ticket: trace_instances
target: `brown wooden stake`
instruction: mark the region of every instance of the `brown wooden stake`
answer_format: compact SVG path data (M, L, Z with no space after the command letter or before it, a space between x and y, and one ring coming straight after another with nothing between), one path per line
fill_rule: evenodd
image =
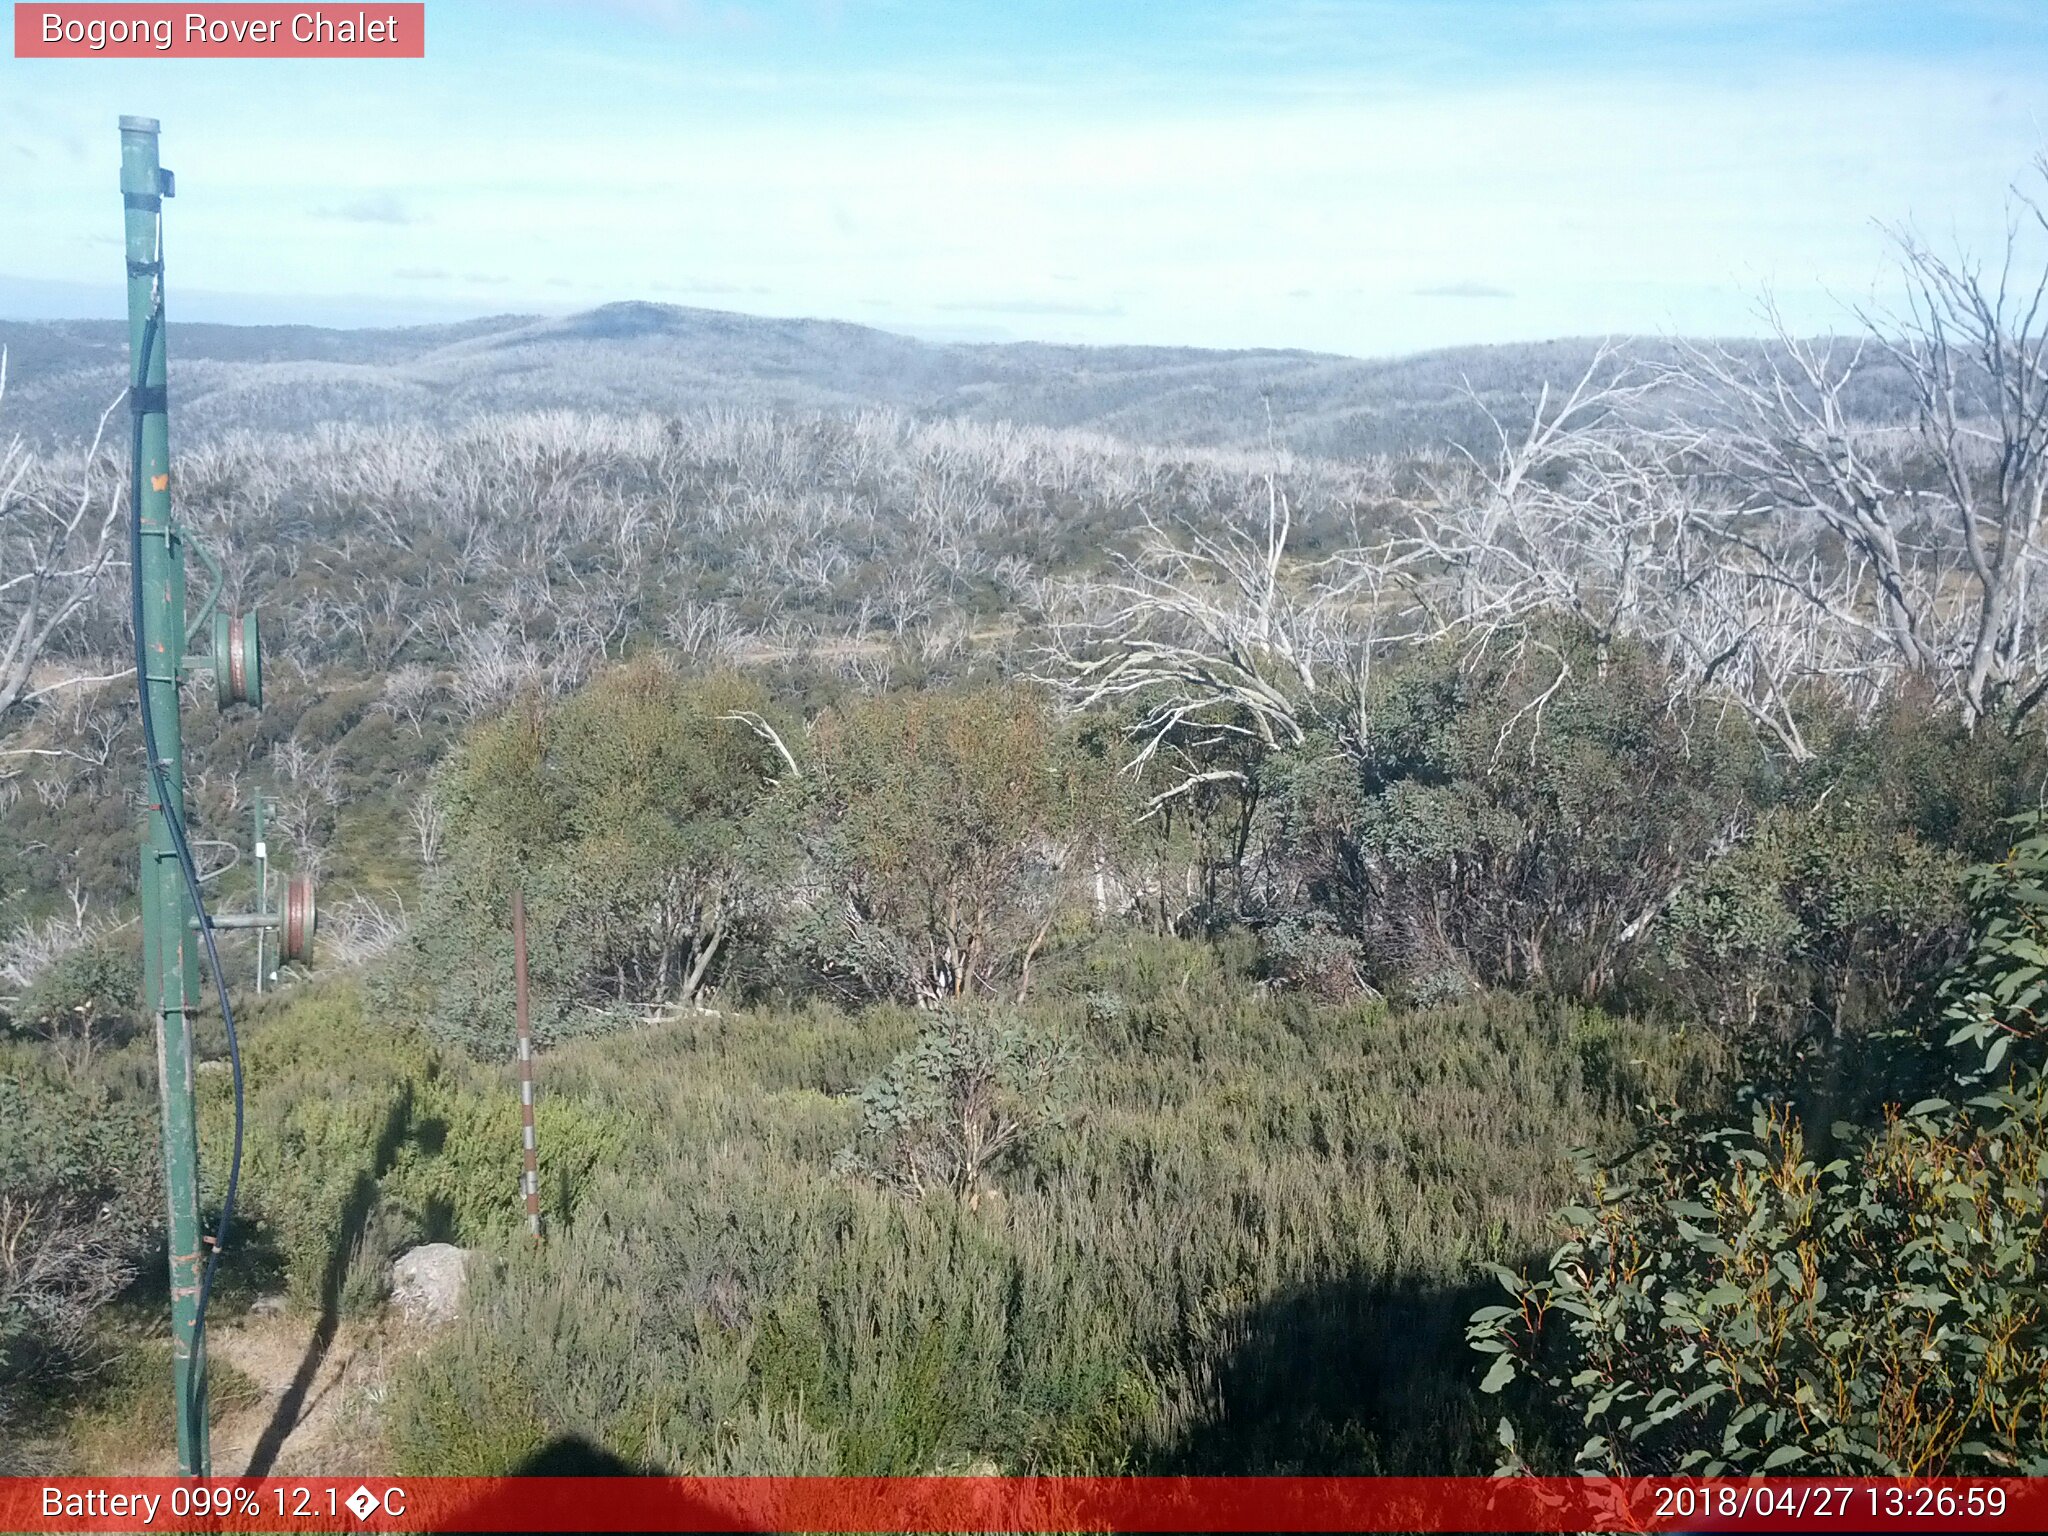
M519 1064L524 1171L522 1185L529 1234L537 1241L542 1237L535 1124L532 1041L530 1027L525 916L522 890L515 887L512 898L517 1038Z

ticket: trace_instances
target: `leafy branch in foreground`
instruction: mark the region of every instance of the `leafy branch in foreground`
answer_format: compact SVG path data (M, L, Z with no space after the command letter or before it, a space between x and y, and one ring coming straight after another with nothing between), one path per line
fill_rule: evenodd
M1976 872L1977 943L1971 960L1949 986L1949 1045L1965 1050L1942 1094L1887 1108L1872 1127L1836 1126L1837 1156L1818 1163L1793 1112L1758 1101L1750 1125L1697 1131L1663 1111L1636 1156L1619 1168L1591 1172L1586 1202L1561 1212L1566 1238L1536 1279L1499 1271L1511 1299L1474 1314L1467 1339L1492 1362L1481 1386L1494 1393L1520 1381L1529 1406L1577 1441L1569 1465L1582 1473L1753 1472L1943 1475L2048 1471L2048 1330L2040 1289L2048 1267L2048 1080L2039 1057L2037 1014L2048 957L2048 831L2037 815L2005 859ZM1526 1465L1511 1422L1500 1423L1508 1467Z

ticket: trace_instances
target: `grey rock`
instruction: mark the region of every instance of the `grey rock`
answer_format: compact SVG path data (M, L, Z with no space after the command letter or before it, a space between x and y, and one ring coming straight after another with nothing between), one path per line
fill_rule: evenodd
M410 1322L432 1325L450 1322L459 1314L466 1285L471 1251L444 1242L415 1247L395 1260L392 1271L391 1302L394 1311Z

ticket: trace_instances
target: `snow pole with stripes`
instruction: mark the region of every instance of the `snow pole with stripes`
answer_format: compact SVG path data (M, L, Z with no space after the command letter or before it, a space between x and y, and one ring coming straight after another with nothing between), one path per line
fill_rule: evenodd
M529 1234L537 1241L542 1237L535 1122L532 1039L530 1025L525 914L522 888L515 887L512 897L517 1043L520 1083L523 1165L522 1190Z

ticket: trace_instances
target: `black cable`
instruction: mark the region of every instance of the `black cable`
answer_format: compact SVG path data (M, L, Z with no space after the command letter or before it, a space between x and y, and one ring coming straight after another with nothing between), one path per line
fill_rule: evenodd
M143 401L139 391L146 382L163 315L161 286L143 331L135 377L140 383L131 386L132 442L130 488L131 607L142 730L150 780L178 858L190 900L195 911L223 1017L233 1081L234 1124L231 1163L222 1209L199 1289L193 1331L195 1349L203 1333L215 1273L230 1230L242 1161L245 1111L243 1073L236 1030L223 969L182 818L172 800L157 746L149 688L148 660L144 638L144 596L142 562Z

